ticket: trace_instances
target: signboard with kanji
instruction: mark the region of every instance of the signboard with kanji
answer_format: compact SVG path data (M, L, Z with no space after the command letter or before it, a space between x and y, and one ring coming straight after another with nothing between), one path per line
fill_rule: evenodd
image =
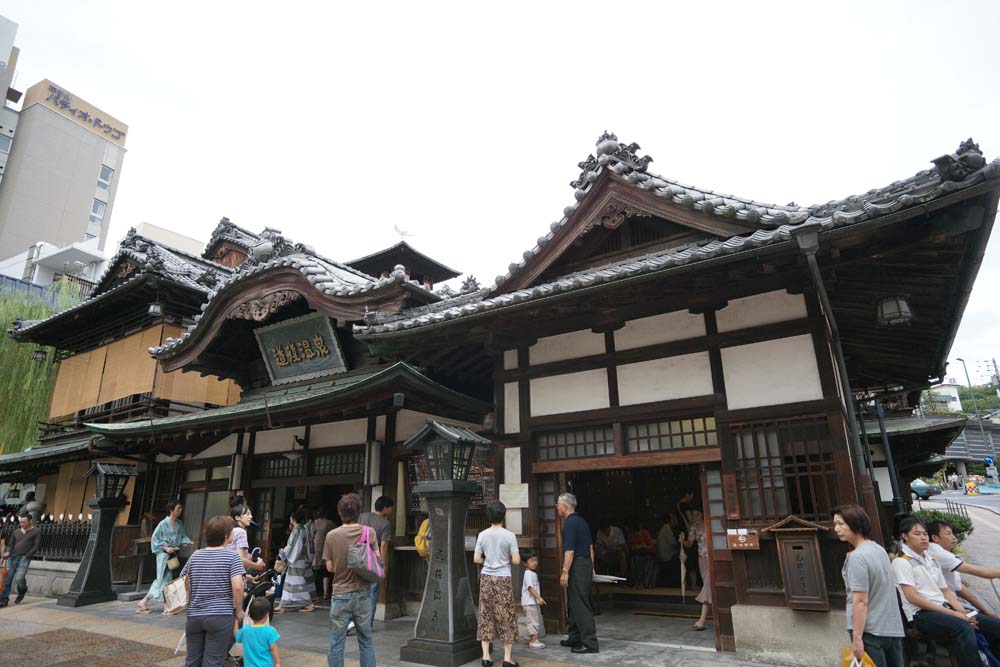
M277 385L342 373L348 370L345 360L329 318L319 312L255 329L255 333L273 385Z

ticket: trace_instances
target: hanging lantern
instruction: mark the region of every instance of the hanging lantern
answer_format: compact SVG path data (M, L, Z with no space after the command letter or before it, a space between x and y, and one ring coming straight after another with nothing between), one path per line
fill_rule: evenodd
M32 355L32 359L36 362L45 362L47 359L47 354L46 350L42 347L38 347L33 351Z
M913 315L907 299L902 296L894 296L880 299L877 306L877 321L880 326L896 326L910 324L913 319Z
M162 305L157 302L149 304L148 311L148 315L151 317L161 317L163 313Z

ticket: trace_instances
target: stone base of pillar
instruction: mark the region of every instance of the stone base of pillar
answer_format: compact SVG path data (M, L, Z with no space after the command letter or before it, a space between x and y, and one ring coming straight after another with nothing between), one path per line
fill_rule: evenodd
M412 639L400 649L400 667L413 667L419 665L429 665L433 667L459 667L480 657L482 652L481 643L473 639L454 643L417 639Z
M58 606L77 607L117 600L119 596L112 591L88 592L73 592L71 591L59 597L57 602Z

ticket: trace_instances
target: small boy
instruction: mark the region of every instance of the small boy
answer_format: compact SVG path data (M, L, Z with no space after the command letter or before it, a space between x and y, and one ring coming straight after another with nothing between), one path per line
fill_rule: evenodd
M254 598L248 611L252 624L241 628L236 632L235 641L242 644L243 650L243 658L245 667L280 667L280 658L277 643L280 636L275 628L267 624L269 614L272 605L265 597Z
M529 636L529 647L533 649L545 649L545 644L539 641L539 637L545 635L544 624L542 617L540 606L546 604L540 593L540 585L536 570L538 566L538 554L531 553L525 561L526 569L523 576L521 603L527 617L526 626L526 631Z

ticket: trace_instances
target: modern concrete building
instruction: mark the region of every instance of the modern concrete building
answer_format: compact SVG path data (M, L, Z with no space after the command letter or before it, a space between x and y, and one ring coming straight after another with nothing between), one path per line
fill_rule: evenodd
M6 105L0 114L0 154L7 147L0 182L0 257L14 256L41 242L62 247L96 238L98 250L104 249L125 151L127 125L47 79L27 89L20 113Z

